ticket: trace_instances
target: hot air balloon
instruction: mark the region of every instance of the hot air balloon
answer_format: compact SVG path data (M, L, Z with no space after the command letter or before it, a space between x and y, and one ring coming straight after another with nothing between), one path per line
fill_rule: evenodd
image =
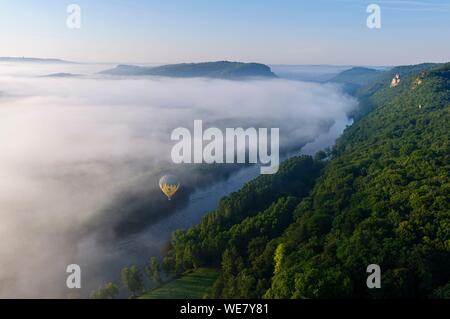
M175 176L171 175L164 175L159 181L159 186L162 192L167 196L170 201L171 197L178 191L180 184L178 180Z

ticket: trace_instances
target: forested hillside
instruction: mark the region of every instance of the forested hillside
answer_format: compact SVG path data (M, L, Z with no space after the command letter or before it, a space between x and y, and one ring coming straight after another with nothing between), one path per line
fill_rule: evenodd
M201 77L221 79L239 79L252 77L265 78L276 78L276 76L267 65L256 63L247 63L224 61L218 61L216 62L192 63L172 64L153 67L147 67L131 65L119 65L112 69L100 72L101 74L121 76L157 76L183 78L190 78Z
M211 297L242 298L329 298L450 297L450 64L440 65L425 64L417 66L400 67L377 74L355 93L362 104L354 125L346 130L330 154L318 153L315 158L299 157L290 159L283 164L279 173L273 176L261 176L238 192L224 199L216 211L206 216L200 224L186 231L177 231L173 236L172 247L165 259L166 267L176 272L199 267L220 267L221 273L215 284ZM366 269L369 264L379 264L382 271L382 289L368 289L366 285ZM399 85L391 89L390 80L397 72L402 77Z

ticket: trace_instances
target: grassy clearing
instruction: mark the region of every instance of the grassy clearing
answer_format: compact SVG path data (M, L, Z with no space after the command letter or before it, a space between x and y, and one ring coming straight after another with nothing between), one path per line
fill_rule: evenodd
M220 273L215 269L201 268L185 274L169 282L158 288L152 290L146 293L141 296L142 299L200 299L211 291L212 286Z

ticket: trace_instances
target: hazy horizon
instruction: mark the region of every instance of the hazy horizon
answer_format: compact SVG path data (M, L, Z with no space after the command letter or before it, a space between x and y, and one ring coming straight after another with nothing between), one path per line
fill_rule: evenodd
M179 0L169 1L117 0L108 2L79 0L73 3L80 7L80 29L72 29L67 26L69 2L53 0L34 1L20 0L2 2L0 13L0 36L4 44L0 50L0 56L54 57L66 60L93 63L165 64L224 60L262 63L270 65L341 65L386 66L417 64L425 62L450 62L450 43L444 40L450 29L450 4L444 0L424 1L379 1L371 2L356 0L322 0L310 2L287 0L281 5L275 1L197 1L189 4ZM372 2L381 7L381 29L369 29L366 23L368 16L367 7Z
M372 64L318 64L314 63L310 64L304 64L300 63L296 64L290 63L266 63L259 61L251 61L229 60L223 59L215 60L187 61L183 60L170 62L161 62L117 61L82 61L66 59L54 56L30 56L25 55L21 56L0 56L0 59L26 59L49 60L59 60L70 63L92 65L96 64L99 65L114 65L125 64L147 66L154 66L174 64L202 63L211 62L219 62L223 61L247 63L258 63L267 65L270 67L320 67L343 68L361 67L374 68L388 68L405 65L412 65L426 63L445 63L450 62L450 58L448 61L425 61L409 64L394 64L390 65Z

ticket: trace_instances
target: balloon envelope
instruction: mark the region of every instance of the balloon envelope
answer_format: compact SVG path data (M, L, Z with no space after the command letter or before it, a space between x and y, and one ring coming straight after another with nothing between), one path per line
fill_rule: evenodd
M168 198L170 200L173 195L178 191L180 185L179 181L175 176L171 175L164 175L159 181L159 186L161 190Z

